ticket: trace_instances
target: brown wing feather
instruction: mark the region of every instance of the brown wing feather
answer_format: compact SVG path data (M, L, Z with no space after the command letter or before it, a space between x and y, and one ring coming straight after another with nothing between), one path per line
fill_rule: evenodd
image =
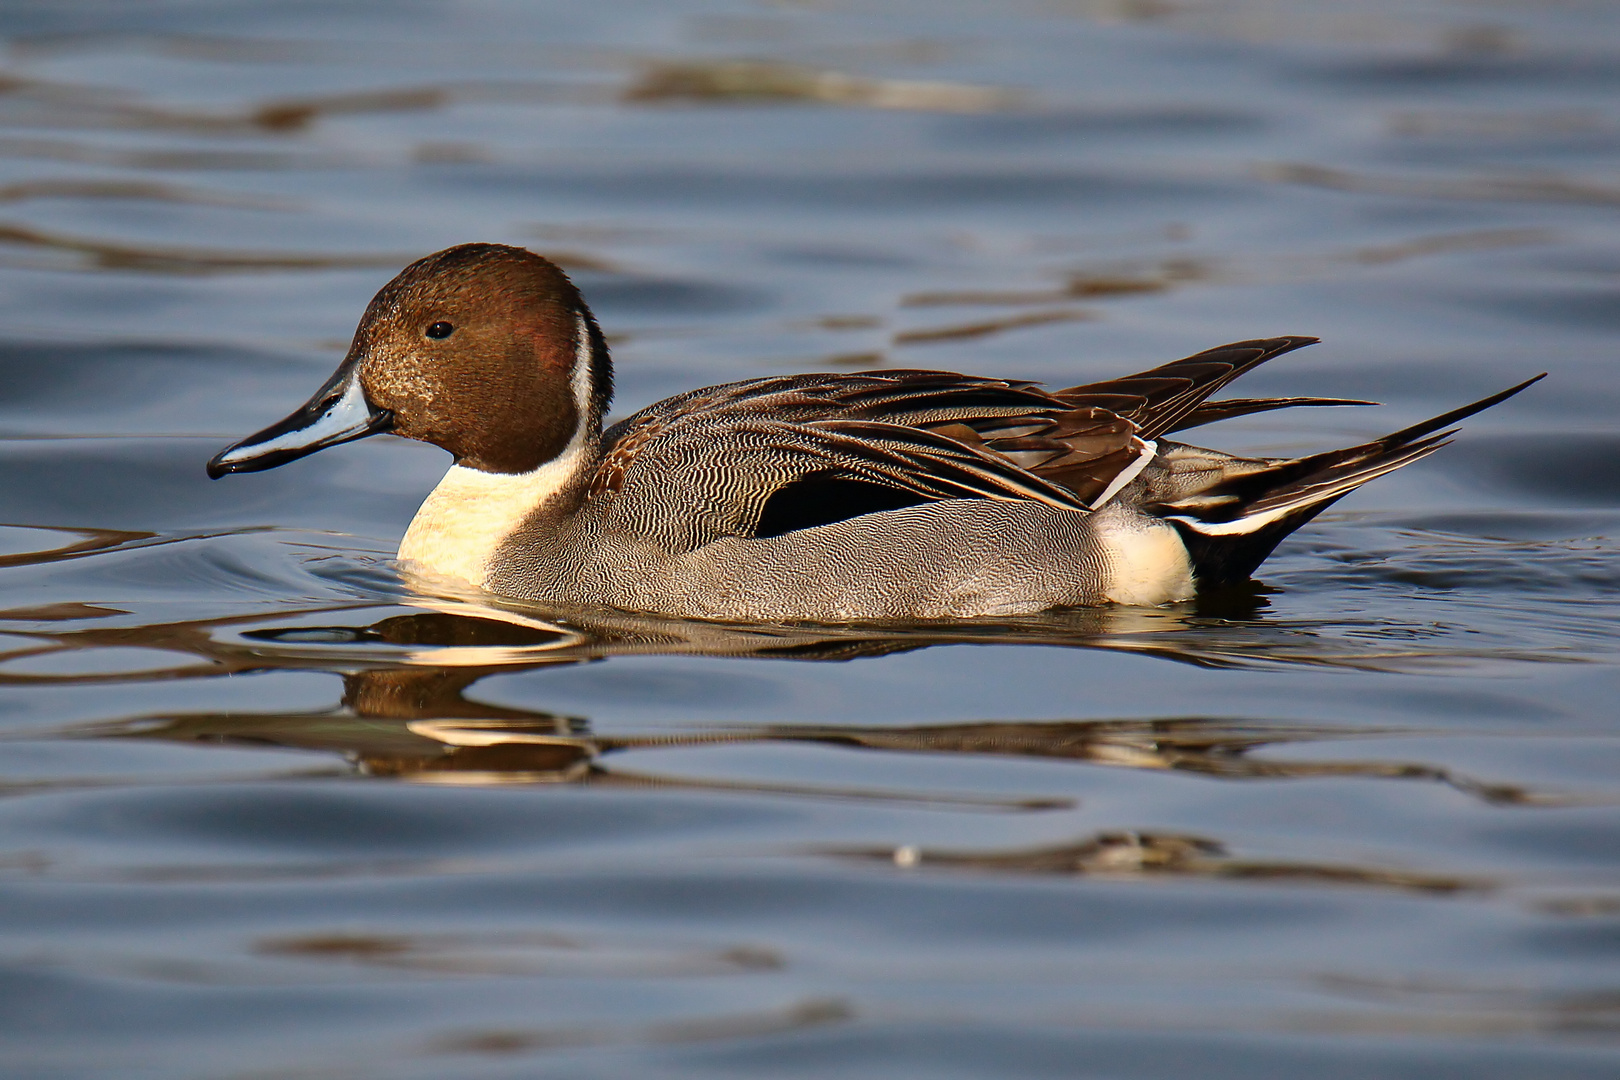
M1059 390L1054 395L1074 405L1106 408L1133 421L1142 439L1153 439L1172 430L1218 390L1256 366L1285 353L1316 342L1316 337L1280 337L1239 342L1221 346L1132 376Z

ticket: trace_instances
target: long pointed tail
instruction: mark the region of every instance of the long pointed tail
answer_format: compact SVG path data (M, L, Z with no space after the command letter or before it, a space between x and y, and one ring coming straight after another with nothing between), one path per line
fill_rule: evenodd
M1158 511L1178 528L1191 556L1200 585L1215 586L1247 580L1284 538L1364 483L1431 454L1449 441L1455 423L1508 399L1546 376L1542 374L1498 393L1368 443L1273 464L1222 480L1185 499L1161 504Z

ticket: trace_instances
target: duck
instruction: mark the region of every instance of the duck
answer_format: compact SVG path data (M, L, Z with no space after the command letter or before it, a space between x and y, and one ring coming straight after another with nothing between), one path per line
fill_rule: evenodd
M518 246L470 242L429 255L408 266L372 298L337 371L296 412L219 452L206 465L210 478L274 468L324 449L384 432L437 445L454 460L406 529L397 553L402 568L423 580L519 601L603 607L717 621L829 623L961 619L1109 605L1159 606L1247 581L1283 539L1364 483L1426 457L1451 440L1457 422L1514 396L1546 374L1370 442L1295 458L1243 457L1173 441L1170 435L1222 420L1287 407L1374 404L1344 397L1213 398L1224 386L1260 365L1319 339L1290 335L1230 343L1127 377L1048 391L1035 382L914 369L770 376L693 389L606 425L614 374L605 337L579 289L555 263Z

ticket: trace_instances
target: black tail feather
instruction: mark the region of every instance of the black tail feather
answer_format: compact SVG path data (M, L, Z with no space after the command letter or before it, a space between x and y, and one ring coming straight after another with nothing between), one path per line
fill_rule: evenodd
M1511 387L1472 403L1388 435L1376 442L1388 446L1400 445L1450 426L1512 397L1546 377L1548 373L1544 372Z
M1544 373L1503 391L1364 444L1286 461L1240 475L1199 492L1185 507L1168 502L1160 510L1175 525L1188 549L1198 581L1202 586L1219 586L1247 580L1283 539L1363 484L1431 454L1449 441L1451 425L1508 399L1545 377Z

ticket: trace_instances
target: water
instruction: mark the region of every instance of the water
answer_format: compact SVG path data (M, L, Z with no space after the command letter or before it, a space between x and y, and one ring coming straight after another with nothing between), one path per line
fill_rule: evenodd
M1607 4L1083 0L995 4L17 3L0 21L0 1016L7 1077L1335 1077L1608 1078L1620 1070L1620 748L1614 728L1620 595L1620 387L1612 348L1620 321L1620 24ZM410 258L472 239L528 244L571 268L613 339L621 386L617 412L708 382L828 367L929 366L1067 384L1129 372L1232 339L1305 332L1326 342L1245 378L1241 393L1367 396L1384 408L1264 415L1210 429L1211 443L1279 453L1348 445L1550 370L1533 391L1470 421L1454 446L1362 491L1284 545L1254 588L1167 610L1096 611L930 628L728 628L599 612L514 609L412 594L388 557L445 458L429 446L375 438L261 475L206 481L206 457L300 404L333 367L367 298Z

